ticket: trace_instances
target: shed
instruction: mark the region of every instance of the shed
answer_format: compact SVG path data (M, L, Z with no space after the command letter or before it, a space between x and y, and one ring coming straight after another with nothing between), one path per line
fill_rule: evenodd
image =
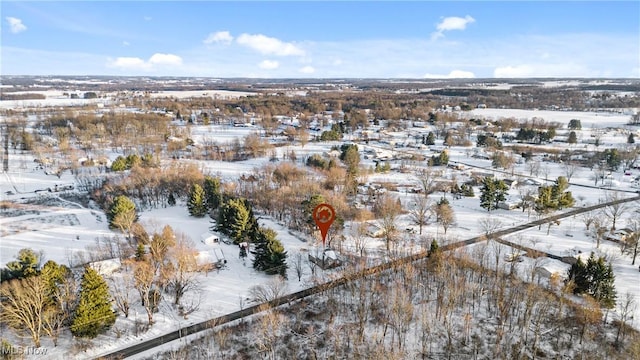
M205 233L201 234L201 242L208 245L212 245L216 243L219 243L220 240L218 236L207 232L208 233Z

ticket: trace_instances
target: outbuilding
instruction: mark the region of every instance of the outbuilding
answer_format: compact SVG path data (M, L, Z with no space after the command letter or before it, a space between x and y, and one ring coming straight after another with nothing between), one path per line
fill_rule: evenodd
M220 240L218 236L207 232L208 233L205 233L201 234L201 242L207 245L212 245L218 243L219 243Z

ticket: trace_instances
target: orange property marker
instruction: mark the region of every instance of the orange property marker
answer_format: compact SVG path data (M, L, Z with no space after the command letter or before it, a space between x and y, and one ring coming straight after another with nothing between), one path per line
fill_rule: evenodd
M316 224L320 230L322 236L323 246L325 245L326 237L328 230L335 219L335 211L331 205L323 203L316 206L313 211L312 215L314 220Z

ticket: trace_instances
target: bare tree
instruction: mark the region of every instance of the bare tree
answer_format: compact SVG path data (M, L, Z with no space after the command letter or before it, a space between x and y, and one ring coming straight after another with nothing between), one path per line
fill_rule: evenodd
M575 163L570 160L568 160L563 163L563 167L565 175L566 178L568 182L570 182L572 177L577 174L579 170L579 166Z
M599 180L603 185L604 183L604 179L608 172L606 165L607 164L598 164L595 168L593 173L591 176L592 179L594 179L594 186L597 186Z
M285 280L281 276L277 276L268 281L266 284L257 285L250 288L249 291L249 297L250 301L254 303L259 304L265 303L280 297L285 294L287 288Z
M123 272L121 276L117 277L113 277L113 276L109 278L111 285L112 295L115 303L117 307L123 314L128 319L131 303L131 296L130 292L134 286L133 275L129 272Z
M485 236L488 238L503 225L502 221L496 218L491 216L486 217L479 220L479 224Z
M536 197L537 191L534 187L530 186L518 186L518 191L520 198L522 210L523 212L527 211L528 218L530 217L532 209L534 208L535 204Z
M432 205L430 201L427 197L418 197L415 202L415 206L410 212L412 219L415 224L419 226L419 235L422 235L423 227L427 225L430 219L432 212Z
M418 179L422 188L423 194L425 197L434 192L437 188L436 181L437 176L433 170L428 168L421 168L415 173Z
M49 299L47 295L47 285L41 276L32 276L22 279L17 279L3 283L0 287L0 310L0 319L11 328L18 333L27 333L32 339L35 347L40 347L41 337L45 327L44 323L48 309Z
M286 317L275 309L270 309L266 305L261 308L262 315L258 320L257 332L255 334L255 344L263 359L275 360L278 358L276 350L279 336L281 336L282 330L287 328L288 320Z
M607 232L607 228L606 224L604 220L600 218L595 218L592 224L591 231L592 236L593 236L596 241L596 248L599 248L601 240L603 239L606 232Z
M632 265L635 265L636 258L640 249L640 219L636 218L631 218L629 221L627 226L632 233L628 234L625 240L625 248L626 252L630 253L632 257Z
M608 217L612 221L612 225L611 229L612 231L616 229L616 222L629 208L628 203L619 201L623 199L618 191L606 192L605 199L606 203L611 203L604 207L603 210L604 215Z
M615 342L617 344L623 343L625 339L627 331L631 328L626 323L628 320L633 318L633 314L635 311L637 306L633 294L627 292L622 300L618 302L618 307L620 318L618 325L618 329Z
M364 256L366 249L366 242L367 238L366 236L367 230L367 226L366 222L362 222L358 223L354 223L355 226L351 228L351 237L354 243L356 253L360 256Z
M587 212L583 214L582 214L581 218L583 222L585 225L586 230L589 231L590 229L590 227L593 223L596 217L596 216L595 212Z
M126 234L127 239L131 245L131 230L133 225L137 219L137 215L135 211L124 211L117 213L113 220L112 224L118 228L122 233Z
M183 234L179 234L175 245L170 248L167 254L167 261L162 269L163 277L167 279L168 288L173 292L174 300L174 305L179 305L180 300L185 293L197 287L197 275L198 267L196 259L197 252L192 241Z
M545 179L545 181L548 181L549 175L551 171L551 169L549 165L545 163L541 168L542 173Z
M525 167L529 173L530 176L538 176L540 169L540 162L536 160L531 160L527 162Z
M167 225L163 229L161 234L156 233L152 237L149 250L151 256L151 260L155 271L159 271L164 264L165 263L167 254L170 248L176 244L176 236L171 227Z
M449 204L445 202L446 203L436 204L433 208L436 216L436 220L443 228L445 235L449 227L455 223L455 215L453 209Z
M155 270L149 261L136 261L132 262L134 281L134 285L140 296L142 304L147 313L149 325L153 324L153 317L155 302L152 298L154 287L153 287L155 280Z
M379 224L383 234L387 251L390 251L390 244L396 240L396 236L398 231L397 226L397 218L402 210L397 200L390 196L382 193L378 198L374 207L374 211L379 218Z
M295 255L293 263L293 267L295 271L299 281L301 281L301 278L303 274L303 258L302 254L299 252Z

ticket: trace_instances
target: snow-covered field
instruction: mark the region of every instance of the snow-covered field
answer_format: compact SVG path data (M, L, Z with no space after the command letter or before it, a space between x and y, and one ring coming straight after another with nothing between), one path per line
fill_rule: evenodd
M113 103L111 98L114 94L108 93L106 97L102 97L91 99L85 99L81 98L73 99L69 97L68 93L77 93L77 91L49 90L36 90L32 91L27 91L13 92L16 94L23 94L25 93L43 95L46 99L12 100L0 100L0 109L42 108L51 107L84 106L94 104L101 104L107 106ZM164 98L162 97L182 99L192 97L209 97L217 99L232 99L255 95L255 93L247 92L224 90L200 90L196 91L160 91L151 93L150 96L154 98ZM80 92L80 97L84 94Z
M109 229L103 212L91 205L62 199L57 192L47 190L75 183L74 177L67 171L59 178L36 168L32 155L10 151L10 172L0 174L0 199L20 203L11 208L0 211L0 267L12 260L19 250L27 247L44 253L44 259L69 264L100 238L119 235ZM177 310L167 300L163 301L155 323L148 332L136 336L132 330L136 320L145 321L146 315L138 304L128 319L118 318L115 328L124 329L118 338L113 330L95 339L92 348L86 351L78 351L69 335L64 335L56 349L47 338L42 345L49 348L48 359L78 358L92 358L190 324L238 310L247 305L249 288L269 282L272 278L253 270L249 259L244 263L238 258L238 248L230 244L208 245L200 242L201 235L209 231L211 224L208 219L190 218L185 207L179 206L143 211L139 220L150 232L160 231L164 224L189 237L200 251L211 250L211 246L220 246L228 262L226 268L200 276L198 291L188 295L184 301L200 302L199 309L185 319L177 314ZM640 275L637 264L632 267L630 256L621 254L618 245L604 240L598 249L585 231L581 220L575 217L566 219L551 227L534 228L508 236L506 240L560 256L572 256L596 251L612 261L616 277L616 288L620 299L628 292L634 296L637 306L632 326L640 329ZM479 191L476 187L474 198L452 199L451 194L446 195L455 211L456 225L444 233L442 228L434 224L426 226L422 233L440 238L442 244L466 239L483 233L481 222L490 216L499 220L503 228L534 220L536 215L518 210L495 210L489 214L479 207ZM592 127L623 127L630 116L595 113L567 113L563 112L477 109L472 111L471 116L530 118L534 116L566 124L571 119L581 119L583 136L588 137ZM605 201L607 190L592 188L591 171L581 168L570 181L575 184L569 188L577 202L576 208ZM299 253L304 255L317 249L317 242L302 235L295 235L268 217L262 217L260 223L278 231L278 237L288 252L290 261ZM267 157L232 163L214 161L198 162L205 171L229 181L269 162ZM490 168L490 161L470 157L469 148L451 148L450 159L468 165L465 171L446 170L445 176L463 179L472 171L490 172L499 177L506 176ZM222 143L257 131L251 128L212 127L192 126L195 142L209 138ZM526 258L519 266L523 279L535 267L543 267L550 272L565 274L568 266L560 261L546 258L537 260ZM334 143L309 143L304 146L293 145L277 149L280 159L285 152L295 151L300 159L310 154L328 152ZM418 185L417 177L408 173L393 172L388 174L370 174L368 182L384 181ZM633 170L630 176L620 172L612 174L611 184L614 190L636 191L630 180L640 175L640 170ZM314 280L309 267L305 265L303 279L299 282L290 264L287 290L294 291L310 285ZM423 243L417 235L408 232L403 235L398 247L417 250ZM411 207L418 195L404 191L394 193L406 207ZM565 174L559 164L545 163L548 167L546 177L551 180ZM366 244L371 254L380 253L385 244L379 239L370 238ZM625 139L612 132L602 137L602 144L621 145ZM637 201L630 204L628 213L618 220L621 228L629 216L638 216L640 205ZM404 214L398 221L398 229L418 229ZM504 245L487 248L506 254L516 250ZM528 175L525 164L517 164L513 172ZM345 249L349 248L349 229L347 225ZM371 160L362 160L363 166L374 166ZM516 199L519 192L514 188L509 194ZM443 194L436 192L431 198L438 200ZM314 276L329 276L334 270ZM631 193L619 193L624 197L636 195ZM544 177L534 177L541 182L545 181ZM29 344L30 339L24 339L25 346Z
M529 120L535 117L550 122L557 122L566 126L570 120L575 119L581 120L583 129L592 128L592 127L599 128L609 127L620 128L625 127L628 123L630 118L630 114L620 114L605 112L560 111L542 110L501 109L485 108L487 109L474 109L468 112L462 113L467 117L477 117L495 120L502 118L514 118L517 120Z
M169 97L181 99L192 97L210 97L218 99L232 99L241 97L250 96L256 95L256 93L248 92L237 91L223 90L208 90L186 91L182 90L180 91L164 91L154 92L149 96L158 98L163 97Z

